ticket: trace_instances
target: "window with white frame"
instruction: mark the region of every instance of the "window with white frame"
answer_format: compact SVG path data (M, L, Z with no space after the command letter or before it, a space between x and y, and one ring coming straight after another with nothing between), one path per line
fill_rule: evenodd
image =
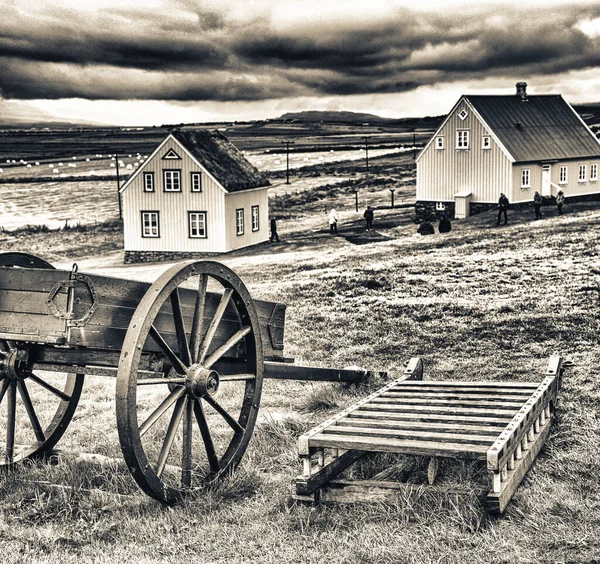
M529 188L531 187L530 178L530 169L522 169L521 188Z
M457 133L457 141L456 148L459 149L469 149L469 131L467 130L458 130Z
M586 182L587 180L587 165L579 165L578 182Z
M444 149L444 138L443 136L440 136L436 137L436 141L435 148L439 150Z
M199 172L192 172L191 175L191 191L194 192L202 192L202 180L201 173Z
M562 166L560 167L559 178L559 184L567 184L568 182L568 167L566 166Z
M181 169L163 169L163 184L165 192L181 192Z
M444 203L442 202L436 202L436 211L444 211L446 208Z
M259 231L259 207L258 205L254 205L251 209L252 213L252 231L254 232Z
M142 238L155 238L159 237L159 211L147 211L145 212L141 212L142 218Z
M465 118L468 117L468 113L466 109L464 108L462 108L458 113L459 118L464 121Z
M236 212L236 233L238 236L244 234L244 210L242 209L237 209Z
M207 238L207 232L206 211L200 212L188 212L189 222L189 238Z
M597 181L598 179L598 165L594 163L590 165L590 181Z
M144 191L147 192L154 192L154 172L146 172L143 177L144 181Z
M483 136L482 139L482 149L491 149L491 137L489 136Z

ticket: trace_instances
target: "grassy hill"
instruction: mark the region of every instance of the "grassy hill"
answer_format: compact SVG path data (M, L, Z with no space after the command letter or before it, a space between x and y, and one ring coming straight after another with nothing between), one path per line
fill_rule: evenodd
M85 416L74 422L62 442L62 462L57 466L25 468L0 478L1 542L6 561L41 560L52 562L108 561L299 562L515 562L594 561L600 558L600 452L598 323L600 210L592 203L568 206L562 218L546 207L544 221L532 221L532 210L510 211L508 227L495 227L491 213L456 222L450 235L417 236L410 210L378 210L374 223L380 238L357 246L349 242L362 228L359 215L341 212L339 237L328 236L323 205L313 203L296 208L293 220L281 222L282 243L222 258L242 277L255 298L287 302L286 353L302 363L338 367L356 364L398 376L409 356L424 358L426 379L542 380L548 356L556 351L574 361L565 376L556 420L545 448L501 519L488 516L475 498L417 493L399 498L395 506L306 508L286 506L290 481L298 473L295 440L304 431L380 386L380 381L360 390L342 390L338 385L266 381L261 408L261 420L237 475L218 486L191 497L184 505L167 511L138 492L127 472L118 466L106 468L76 459L81 450L120 457L114 422L113 381L89 379L79 409ZM110 228L96 234L92 228L69 245L59 232L40 234L24 233L12 244L67 263L75 246L88 245L79 269L153 281L166 265L123 267L110 243ZM485 471L472 464L441 463L441 479L451 483L486 479ZM365 476L396 460L392 457L372 457L356 471ZM349 195L327 202L343 209ZM74 485L75 489L57 489L54 485Z

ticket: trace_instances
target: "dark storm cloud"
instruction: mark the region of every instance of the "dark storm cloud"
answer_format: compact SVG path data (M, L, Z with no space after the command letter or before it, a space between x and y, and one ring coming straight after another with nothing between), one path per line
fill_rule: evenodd
M282 25L264 16L242 20L229 16L225 9L203 9L191 0L177 0L172 11L161 12L123 10L82 14L71 10L54 8L35 14L12 13L0 20L0 95L9 98L163 99L168 100L260 100L283 97L403 92L427 84L486 77L537 74L550 74L600 66L600 50L597 39L585 35L577 25L581 20L600 17L600 7L563 6L558 9L479 8L471 11L428 13L398 9L381 18L359 24L346 18L341 7L339 21L303 20Z

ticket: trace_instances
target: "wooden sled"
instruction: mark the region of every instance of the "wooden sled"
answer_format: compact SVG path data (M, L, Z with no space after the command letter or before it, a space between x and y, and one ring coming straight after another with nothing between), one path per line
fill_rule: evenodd
M428 472L429 484L434 485L438 457L481 460L486 462L490 480L486 503L489 511L502 513L543 446L549 434L564 368L561 356L551 356L544 380L539 384L527 382L505 382L423 381L423 364L420 358L411 358L403 376L301 436L299 440L299 456L303 466L303 475L296 477L292 499L309 502L330 501L335 502L369 500L384 501L397 493L398 489L409 485L397 482L333 480L367 452L389 452L430 457Z

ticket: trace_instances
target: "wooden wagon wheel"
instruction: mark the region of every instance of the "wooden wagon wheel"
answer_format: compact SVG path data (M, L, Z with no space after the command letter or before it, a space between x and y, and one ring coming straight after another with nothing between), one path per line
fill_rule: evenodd
M27 356L27 343L0 339L0 407L6 397L6 417L2 417L2 425L7 427L4 435L0 429L0 436L5 435L4 454L0 459L0 466L7 467L26 459L42 458L54 448L66 430L75 412L84 382L84 374L68 374L59 388L45 378L33 373L28 366ZM17 252L0 253L0 267L55 269L52 265L43 259L27 253ZM47 413L49 402L52 412L52 401L58 402L56 410L44 429L39 415L40 407ZM20 439L25 439L25 444L15 445L15 439L18 435ZM34 440L26 438L32 432ZM21 402L16 401L20 395Z
M172 266L149 288L132 317L123 345L118 369L116 404L118 431L124 458L135 480L147 494L166 504L178 502L185 493L233 470L242 458L253 430L261 397L263 374L263 352L258 317L249 293L235 273L225 266L213 261L188 261ZM152 346L159 351L164 368L161 374L146 375L139 369L142 352ZM235 358L236 373L221 374L215 368L226 356ZM207 292L208 283L217 287L218 293ZM192 291L179 288L192 284Z

